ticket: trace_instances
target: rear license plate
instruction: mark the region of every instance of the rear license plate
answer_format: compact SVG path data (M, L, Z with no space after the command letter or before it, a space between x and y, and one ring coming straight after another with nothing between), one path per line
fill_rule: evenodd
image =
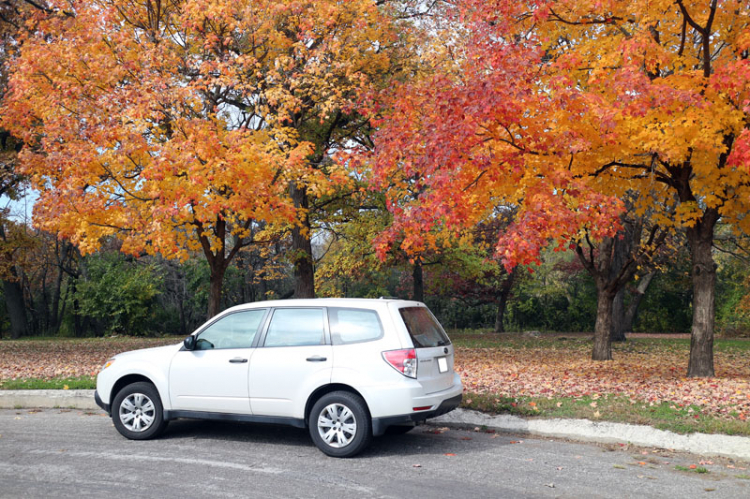
M448 371L448 367L447 358L445 357L441 357L437 359L438 363L438 368L440 373L444 373Z

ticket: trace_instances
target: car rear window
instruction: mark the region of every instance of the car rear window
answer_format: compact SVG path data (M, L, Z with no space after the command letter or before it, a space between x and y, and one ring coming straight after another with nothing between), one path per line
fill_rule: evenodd
M422 307L407 307L399 309L401 315L415 347L420 348L425 348L449 345L450 341L448 337L438 322L426 308Z
M341 308L329 308L328 313L332 342L335 345L355 343L375 340L381 338L383 334L383 329L377 312L372 310Z

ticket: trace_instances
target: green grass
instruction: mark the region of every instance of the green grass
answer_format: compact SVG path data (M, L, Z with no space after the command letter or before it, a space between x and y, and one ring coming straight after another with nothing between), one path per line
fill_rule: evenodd
M475 330L449 330L448 334L455 346L466 348L489 348L508 347L517 349L590 350L592 343L593 333L548 333L542 332L539 337L532 337L526 336L522 333L505 333L497 334L489 330L473 329ZM613 352L632 352L641 350L648 351L657 348L661 350L680 352L689 352L690 338L664 337L661 338L632 338L625 342L612 344ZM715 352L740 353L750 353L750 339L726 339L716 338L714 342Z
M454 332L449 334L452 342L457 348L480 349L486 349L499 348L523 351L558 351L569 352L578 354L584 358L588 358L591 354L593 334L543 334L537 338L524 336L516 333L498 335L493 333L474 332ZM612 344L612 353L615 358L619 355L634 353L639 354L648 354L657 351L667 354L673 354L685 356L689 354L690 340L681 338L662 339L658 338L634 338L625 342ZM736 340L715 340L715 351L744 354L750 349L750 341Z
M4 380L0 381L0 390L26 390L59 389L95 389L96 385L96 379L92 376L87 377L40 379L33 378L12 380Z
M570 398L539 398L523 397L515 398L469 393L464 396L462 407L493 414L509 414L526 417L587 419L593 421L605 421L644 425L681 434L698 433L720 434L750 436L750 426L746 422L721 419L702 414L699 406L688 406L682 407L669 403L654 404L640 403L632 404L629 399L622 397L606 396L596 399L592 397Z
M12 339L8 337L0 338L0 346L4 343L40 343L47 344L52 343L75 344L86 344L95 345L105 343L114 343L127 345L133 343L149 345L153 343L156 345L181 342L185 336L163 336L155 337L133 336L86 337L79 338L69 337L39 336L29 336L16 339Z

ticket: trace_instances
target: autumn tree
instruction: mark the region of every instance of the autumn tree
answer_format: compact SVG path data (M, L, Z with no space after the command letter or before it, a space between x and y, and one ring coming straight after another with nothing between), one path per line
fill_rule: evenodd
M612 359L611 344L613 340L625 341L623 328L626 317L623 301L623 293L628 283L634 279L639 279L653 272L664 254L667 239L670 234L669 230L653 222L648 214L649 209L639 206L641 199L632 192L627 192L624 197L626 211L619 218L620 230L613 237L602 237L597 240L588 237L584 230L585 236L574 243L577 256L585 268L593 277L597 290L597 309L592 356L593 360L608 360Z
M291 230L291 258L294 266L295 298L315 297L315 259L311 240L318 229L352 210L358 210L356 203L362 200L358 193L362 182L348 161L339 157L341 152L356 148L372 149L373 145L370 117L378 111L370 106L372 95L390 86L392 82L408 79L413 69L416 39L419 35L411 21L431 14L438 2L423 2L419 0L358 0L344 3L338 8L346 11L343 16L314 2L308 4L306 16L333 30L332 36L337 43L323 44L301 57L295 57L287 70L293 73L304 72L311 63L325 74L326 85L323 89L293 84L287 91L296 104L287 120L302 139L313 145L313 152L308 158L308 164L317 174L334 179L337 169L344 167L349 175L348 182L338 182L338 188L324 195L298 182L291 185L291 195L299 214L299 221ZM285 32L290 39L304 38L305 23L287 25ZM363 206L364 213L369 211L368 206Z
M11 66L10 87L1 123L28 144L21 156L22 167L42 193L34 211L38 225L71 240L86 254L96 249L104 236L115 235L123 240L123 252L160 254L184 259L191 251L202 251L211 266L211 294L209 316L220 311L221 285L227 267L243 247L291 229L295 240L309 239L308 202L349 181L342 168L324 159L335 131L346 129L347 113L359 89L370 84L369 74L387 65L388 25L373 2L219 1L49 1L51 12L33 16L34 29L22 38L22 50Z
M499 202L520 204L517 225L500 241L499 250L508 266L533 263L542 248L551 243L564 248L582 238L582 230L596 241L617 233L625 193L635 191L653 208L656 223L685 231L691 251L694 301L688 376L713 376L714 293L716 270L711 251L715 225L721 217L739 231L748 230L748 166L750 162L749 96L750 88L750 16L745 1L598 1L540 0L523 2L462 0L455 2L454 17L469 34L456 53L461 69L459 76L451 71L402 88L390 102L392 113L383 125L378 166L382 176L395 167L415 173L424 187L419 206L399 212L416 240L425 224L444 223L467 226L490 213ZM674 216L658 208L674 197L678 203Z

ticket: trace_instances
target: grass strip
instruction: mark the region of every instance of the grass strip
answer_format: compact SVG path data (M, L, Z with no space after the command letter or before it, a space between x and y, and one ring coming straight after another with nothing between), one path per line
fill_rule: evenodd
M644 425L681 434L699 433L750 436L750 425L744 421L721 419L700 412L702 408L694 405L681 407L675 404L665 402L654 404L640 402L632 403L629 398L613 396L570 398L548 398L522 397L514 398L473 393L466 393L461 406L491 414L507 414L544 419L564 418L614 422Z
M96 378L93 376L84 376L82 377L68 377L45 379L34 378L22 379L0 380L0 390L43 390L58 389L62 390L87 389L96 389Z

